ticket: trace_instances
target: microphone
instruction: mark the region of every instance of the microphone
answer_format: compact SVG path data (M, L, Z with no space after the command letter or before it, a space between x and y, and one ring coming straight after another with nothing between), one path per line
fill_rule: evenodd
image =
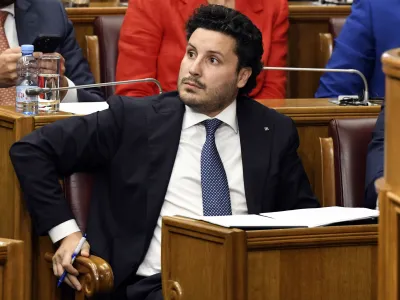
M363 104L368 104L369 96L368 88L368 84L366 78L363 73L355 69L339 69L317 68L304 68L284 67L263 67L263 70L272 70L293 71L301 71L322 72L328 72L345 73L349 73L356 74L360 76L364 84L364 96L362 101L359 101Z
M103 83L94 84L80 85L70 87L48 88L27 88L25 92L27 96L36 96L40 94L51 93L49 92L75 89L81 89L97 87L110 86L112 86L124 84L139 83L146 82L152 82L156 84L159 90L160 95L163 91L160 82L155 79L151 78L145 78L143 79L138 79L122 81L119 81Z

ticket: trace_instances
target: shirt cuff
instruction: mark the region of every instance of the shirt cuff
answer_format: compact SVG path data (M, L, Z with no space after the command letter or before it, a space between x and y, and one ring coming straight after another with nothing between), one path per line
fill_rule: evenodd
M77 96L77 89L69 89L66 94L64 98L63 98L61 102L66 103L74 103L79 102ZM74 87L75 85L70 79L65 76L65 79L66 77L68 83L68 87Z
M71 219L56 226L51 229L48 233L53 243L55 243L69 235L76 232L79 232L80 230L75 220Z

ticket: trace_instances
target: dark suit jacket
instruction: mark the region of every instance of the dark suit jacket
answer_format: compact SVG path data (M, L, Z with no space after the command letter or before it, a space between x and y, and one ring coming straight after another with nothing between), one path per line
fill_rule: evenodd
M113 268L116 285L137 269L147 251L162 207L178 148L185 108L176 91L146 98L134 98L114 96L109 99L110 109L90 115L75 117L53 123L35 131L11 147L10 154L36 228L40 234L46 234L53 227L73 217L56 176L64 176L79 171L98 172L93 192L87 233L94 252L109 261ZM312 193L308 179L296 151L299 143L296 127L291 119L246 97L239 97L237 101L237 113L240 136L245 192L249 214L319 206L318 202Z
M57 0L17 0L15 4L15 19L18 38L20 45L25 44L32 44L36 37L40 34L55 34L63 36L61 45L57 48L56 52L60 53L65 59L65 74L75 85L90 84L94 83L94 79L89 69L88 63L83 56L82 51L76 41L73 26L66 13L61 2ZM103 96L99 88L91 88L93 89L77 90L79 102L87 102L104 101Z
M365 207L372 208L376 207L377 194L374 183L377 179L383 176L384 168L384 130L385 108L386 107L382 106L382 110L378 117L376 125L372 135L372 139L368 147L367 160L366 170L365 193Z

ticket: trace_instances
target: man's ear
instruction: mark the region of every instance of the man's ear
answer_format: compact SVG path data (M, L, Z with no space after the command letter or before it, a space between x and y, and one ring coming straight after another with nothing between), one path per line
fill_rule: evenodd
M246 84L248 80L252 73L252 69L249 67L245 67L247 68L241 68L238 75L238 79L237 86L239 89L244 87Z

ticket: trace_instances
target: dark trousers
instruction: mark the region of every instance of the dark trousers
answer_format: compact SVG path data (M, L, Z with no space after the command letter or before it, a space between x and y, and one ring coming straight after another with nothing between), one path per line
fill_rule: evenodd
M161 274L159 273L149 277L134 276L126 283L122 286L118 288L116 292L112 297L113 300L163 300L162 291L161 278Z

